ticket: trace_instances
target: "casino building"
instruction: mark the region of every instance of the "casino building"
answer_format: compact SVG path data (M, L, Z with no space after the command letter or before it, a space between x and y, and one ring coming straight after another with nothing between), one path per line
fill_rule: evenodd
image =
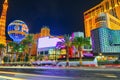
M84 19L85 29L85 33L86 37L91 37L92 39L92 45L93 53L101 56L102 57L104 58L102 59L109 60L107 59L111 60L115 60L119 59L120 55L120 26L120 0L103 0L101 3L90 9L84 12Z
M40 33L34 34L34 38L35 42L32 46L32 47L31 51L32 55L36 55L38 57L43 60L48 60L46 59L53 60L54 60L61 57L61 55L65 55L66 53L66 52L64 48L62 49L57 49L57 44L59 46L60 45L63 40L63 36L53 36L50 34L50 30L47 26L43 26L41 29ZM59 45L58 44L59 42Z
M35 42L32 46L31 51L32 55L36 55L36 56L40 58L38 59L45 60L50 60L65 59L66 57L66 51L64 43L64 36L54 36L50 34L50 30L47 26L43 26L45 27L42 27L40 33L34 34L34 38ZM76 51L75 46L71 46L69 49L69 58L78 58L79 56L79 55ZM70 39L72 40L73 39L76 37L84 37L84 33L82 32L73 32ZM91 53L91 49L84 49L83 51L83 55L87 56L88 57L93 57L93 55Z
M102 2L90 9L84 12L84 19L85 31L85 35L86 37L90 37L91 36L91 32L90 34L91 30L92 30L97 28L101 26L96 25L96 19L101 12L109 13L108 14L108 16L112 16L115 20L116 18L116 22L119 22L118 18L119 20L120 18L120 9L119 11L120 7L120 0L102 0ZM111 29L116 30L120 30L120 27L113 27L116 25L112 24L107 27L111 27ZM108 21L107 23L109 23Z
M96 54L97 52L100 53L110 53L114 52L119 53L120 51L120 36L119 38L120 34L120 30L115 30L111 29L111 27L107 26L111 24L117 25L112 27L115 27L117 28L115 29L119 28L120 24L120 19L119 22L117 22L113 19L111 18L113 17L108 16L108 14L103 13L101 14L100 14L98 18L95 20L97 20L96 23L98 24L99 28L92 30L91 33L92 40L93 44L92 42L93 48L93 50ZM110 24L105 23L107 22L110 22Z

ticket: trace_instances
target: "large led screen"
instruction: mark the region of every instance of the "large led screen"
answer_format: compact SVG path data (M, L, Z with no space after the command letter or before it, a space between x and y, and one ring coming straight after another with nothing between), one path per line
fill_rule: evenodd
M38 48L41 49L39 48L44 48L55 47L57 43L57 42L61 42L64 41L58 38L54 38L46 37L42 37L44 38L39 38L38 41Z

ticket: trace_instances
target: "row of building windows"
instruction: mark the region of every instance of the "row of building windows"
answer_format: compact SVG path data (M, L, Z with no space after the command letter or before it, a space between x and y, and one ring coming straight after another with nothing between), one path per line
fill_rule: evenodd
M104 4L102 4L98 7L94 9L91 11L90 11L84 15L90 14L94 14L95 10L97 12L101 11L99 12L104 12L105 9L107 9L105 10L111 9L109 8L112 7L112 8L115 7L115 3L114 0L110 0L112 1L110 2L107 2L109 1L105 2L105 8L104 10ZM117 4L119 5L120 4L120 0L117 0ZM111 3L111 5L110 7L110 3Z
M111 18L110 17L110 21L119 26L120 26L120 23Z
M117 0L117 4L120 4L120 0Z
M102 16L97 18L96 17L95 22L104 21L106 20L106 17L104 16Z

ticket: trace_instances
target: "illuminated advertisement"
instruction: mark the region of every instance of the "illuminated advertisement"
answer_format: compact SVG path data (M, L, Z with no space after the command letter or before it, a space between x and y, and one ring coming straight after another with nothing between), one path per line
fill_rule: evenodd
M56 46L56 45L59 41L60 42L64 41L58 38L54 38L46 37L42 37L44 38L39 38L38 41L38 49L47 48L57 47Z

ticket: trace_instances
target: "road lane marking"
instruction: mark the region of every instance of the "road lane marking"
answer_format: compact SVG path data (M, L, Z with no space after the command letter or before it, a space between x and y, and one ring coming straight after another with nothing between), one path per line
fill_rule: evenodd
M5 76L0 76L0 78L8 79L13 80L25 80L27 79L17 78Z

